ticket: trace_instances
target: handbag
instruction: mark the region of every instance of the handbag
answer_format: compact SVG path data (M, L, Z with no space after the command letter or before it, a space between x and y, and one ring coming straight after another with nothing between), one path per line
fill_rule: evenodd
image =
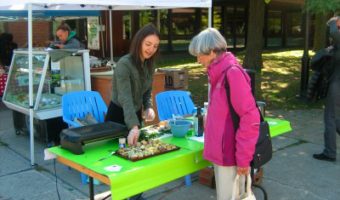
M272 145L269 126L267 121L265 121L263 116L259 109L258 109L260 116L260 121L259 134L254 153L253 158L250 164L253 170L254 169L258 169L266 163L272 158ZM240 120L238 116L230 102L231 102L230 97L230 90L228 81L226 76L225 81L225 87L227 95L228 103L235 132L238 129ZM256 101L254 97L254 99L256 105ZM230 69L229 67L227 70ZM241 72L245 73L244 71Z
M242 182L240 182L240 175L237 174L234 181L233 185L233 189L232 196L231 200L256 200L256 198L251 189L251 178L249 173L246 177L246 179L242 179L242 180L246 180L246 183ZM246 187L244 188L239 188L241 187Z

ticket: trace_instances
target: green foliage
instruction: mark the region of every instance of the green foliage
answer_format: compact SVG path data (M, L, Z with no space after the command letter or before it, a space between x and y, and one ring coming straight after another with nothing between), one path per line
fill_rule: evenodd
M340 10L340 0L306 0L306 5L308 10L313 13L327 13L331 12L335 13Z

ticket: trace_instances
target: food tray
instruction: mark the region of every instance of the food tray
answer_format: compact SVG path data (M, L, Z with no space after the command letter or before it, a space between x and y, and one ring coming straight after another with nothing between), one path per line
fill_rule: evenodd
M163 142L158 142L163 145L171 146L171 149L163 149L153 153L154 154L140 155L132 157L129 157L127 154L127 152L136 151L138 152L135 154L140 154L145 152L147 151L141 151L137 150L138 148L139 147L126 148L122 148L116 151L114 155L115 155L122 158L129 160L133 162L156 156L164 154L170 152L175 151L180 149L181 148L175 145L162 143Z

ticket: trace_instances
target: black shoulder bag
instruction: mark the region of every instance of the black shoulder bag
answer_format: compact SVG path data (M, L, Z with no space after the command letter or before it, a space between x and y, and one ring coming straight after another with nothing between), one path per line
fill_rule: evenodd
M272 158L272 145L269 127L268 123L264 119L259 109L260 117L261 121L260 122L259 135L257 143L256 143L254 155L252 160L250 164L251 168L258 169L266 163ZM231 104L230 92L230 89L227 77L227 75L225 75L225 85L227 96L228 102L230 102L229 105L228 103L234 127L235 132L238 129L239 125L240 118L239 117ZM254 97L255 103L256 106L256 101Z

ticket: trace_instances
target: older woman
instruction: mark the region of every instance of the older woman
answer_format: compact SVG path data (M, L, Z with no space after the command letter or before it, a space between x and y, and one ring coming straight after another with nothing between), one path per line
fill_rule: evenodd
M258 138L260 117L259 112L251 92L250 79L232 53L227 52L227 43L219 31L213 28L207 28L194 37L190 44L189 49L189 53L197 57L197 61L207 69L210 86L209 97L208 114L206 120L204 132L204 159L211 161L214 165L217 196L217 200L227 200L231 199L233 188L233 184L236 174L243 175L247 175L250 170L250 163L253 157L256 142ZM232 106L240 119L238 130L234 130L233 123L229 109L229 102ZM230 98L231 102L228 101L225 85L226 80L228 82L230 90Z

